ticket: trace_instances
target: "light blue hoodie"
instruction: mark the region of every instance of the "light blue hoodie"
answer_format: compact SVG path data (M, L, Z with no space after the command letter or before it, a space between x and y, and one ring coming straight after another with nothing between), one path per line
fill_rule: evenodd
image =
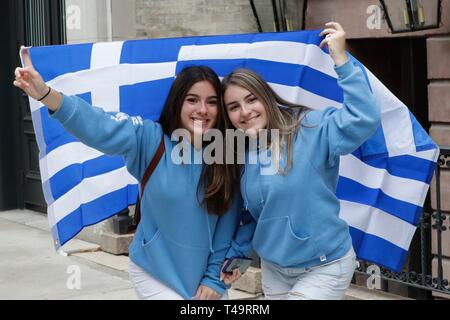
M171 160L172 149L178 144L165 135L165 152L147 184L142 198L141 207L142 217L129 251L131 260L155 278L187 299L193 298L200 284L210 287L222 295L226 287L219 278L221 267L240 219L242 203L238 194L228 213L220 217L208 214L205 208L201 207L197 199L202 199L202 193L197 198L197 186L202 168L202 164L176 164ZM50 116L59 120L66 130L85 144L109 155L120 155L124 156L128 171L140 182L147 167L156 151L162 136L162 129L159 124L149 120L143 121L138 118L111 112L90 105L77 96L64 96L60 108Z
M245 207L248 211L245 222L239 229L227 257L250 254L252 246L262 259L286 268L311 268L341 258L349 251L352 244L347 223L339 218L340 203L335 194L338 180L339 166L339 157L352 152L356 149L375 132L380 123L380 111L366 82L363 71L350 61L334 69L338 75L338 82L344 92L344 106L340 109L330 107L322 111L309 111L303 121L303 125L297 133L293 146L292 167L287 174L261 175L261 170L266 168L261 162L255 151L247 152L247 159L256 158L258 164L246 164L241 181L241 191ZM280 162L280 168L286 168L286 154L284 153Z

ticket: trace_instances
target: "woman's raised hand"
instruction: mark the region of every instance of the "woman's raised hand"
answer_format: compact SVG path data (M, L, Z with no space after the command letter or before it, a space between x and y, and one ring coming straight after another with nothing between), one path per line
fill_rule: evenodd
M340 24L336 22L329 22L325 24L326 28L320 33L320 36L325 36L325 37L320 44L320 47L327 45L331 57L334 61L336 66L340 66L348 61L348 57L345 51L346 49L346 34L344 30Z
M28 48L21 46L21 55L24 63L24 67L19 67L15 69L15 79L13 85L23 90L27 95L36 100L42 99L44 97L46 98L42 101L51 111L56 111L61 103L62 98L61 94L51 89L46 85L41 76L34 68L32 62Z
M29 52L29 48L21 47L21 53L24 65L24 67L19 67L15 69L15 80L13 84L21 89L29 96L37 100L41 98L48 92L48 88L39 73L34 69Z

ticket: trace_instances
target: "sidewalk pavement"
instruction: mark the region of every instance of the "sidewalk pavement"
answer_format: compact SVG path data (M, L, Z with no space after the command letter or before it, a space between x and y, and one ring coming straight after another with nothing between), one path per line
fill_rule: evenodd
M132 285L128 277L128 268L129 258L125 256L116 256L102 251L98 245L76 239L72 239L69 243L62 248L69 255L65 256L56 252L53 246L46 215L41 213L27 210L14 210L10 211L0 212L0 300L22 299L45 300L49 299L64 300L70 299L83 300L133 300L137 299ZM236 290L230 290L229 295L230 299L252 299L256 296Z

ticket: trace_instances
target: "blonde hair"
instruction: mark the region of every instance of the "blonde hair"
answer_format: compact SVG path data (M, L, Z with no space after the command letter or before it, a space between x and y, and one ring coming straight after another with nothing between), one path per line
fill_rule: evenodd
M279 96L259 75L251 70L243 68L238 68L222 80L222 88L223 94L231 85L235 85L244 88L254 95L263 105L267 114L267 127L269 143L272 143L270 136L271 129L278 129L280 137L280 146L286 145L287 165L284 174L292 167L292 152L294 139L297 132L302 125L302 120L309 108L304 106L287 101ZM278 148L281 154L282 148Z

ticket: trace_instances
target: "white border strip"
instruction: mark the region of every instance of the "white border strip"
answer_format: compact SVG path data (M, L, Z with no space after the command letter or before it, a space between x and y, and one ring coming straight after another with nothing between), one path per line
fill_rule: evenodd
M96 158L105 154L92 148L87 146L80 142L72 142L61 146L53 150L47 155L40 160L41 176L43 183L47 181L57 173L63 169L71 165L76 164L81 164L85 162Z
M119 65L120 63L122 48L124 43L122 40L117 42L112 42L94 43L92 47L91 56L91 61L90 68L93 69L106 67Z
M66 95L74 95L89 92L94 96L96 90L116 90L123 85L130 85L175 77L176 62L166 62L162 63L140 64L124 64L96 69L85 70L73 73L68 73L60 76L46 83L57 90L62 92ZM30 105L32 113L43 107L42 103L37 102ZM98 105L100 108L105 106ZM106 92L111 94L109 91Z
M424 151L416 152L409 154L408 155L420 158L426 160L434 162L437 162L437 160L439 156L440 151L439 148L434 148L436 149L432 149Z
M339 175L355 181L369 188L376 189L380 189L386 194L393 198L413 204L422 207L429 187L426 183L411 179L391 175L387 170L373 167L361 161L351 154L350 155L342 156L340 159Z
M82 182L63 195L48 207L48 213L52 218L48 220L51 222L50 228L56 225L59 221L78 208L83 204L88 203L96 199L115 191L123 188L129 185L138 184L137 180L127 171L126 167L123 167L116 170L97 176L83 179Z
M351 226L365 233L374 235L392 243L408 252L409 246L417 228L413 225L376 208L361 204L341 200L340 203L341 204L340 217L344 220Z
M309 66L334 78L338 78L334 68L334 63L330 56L324 52L316 45L285 41L261 41L252 43L232 43L218 44L200 45L182 46L179 53L178 60L181 61L218 59L224 60L229 59L256 59Z
M387 149L390 157L398 155L410 154L416 151L412 124L410 116L409 109L394 95L366 68L365 69L369 79L375 100L380 108L381 114L381 120Z

